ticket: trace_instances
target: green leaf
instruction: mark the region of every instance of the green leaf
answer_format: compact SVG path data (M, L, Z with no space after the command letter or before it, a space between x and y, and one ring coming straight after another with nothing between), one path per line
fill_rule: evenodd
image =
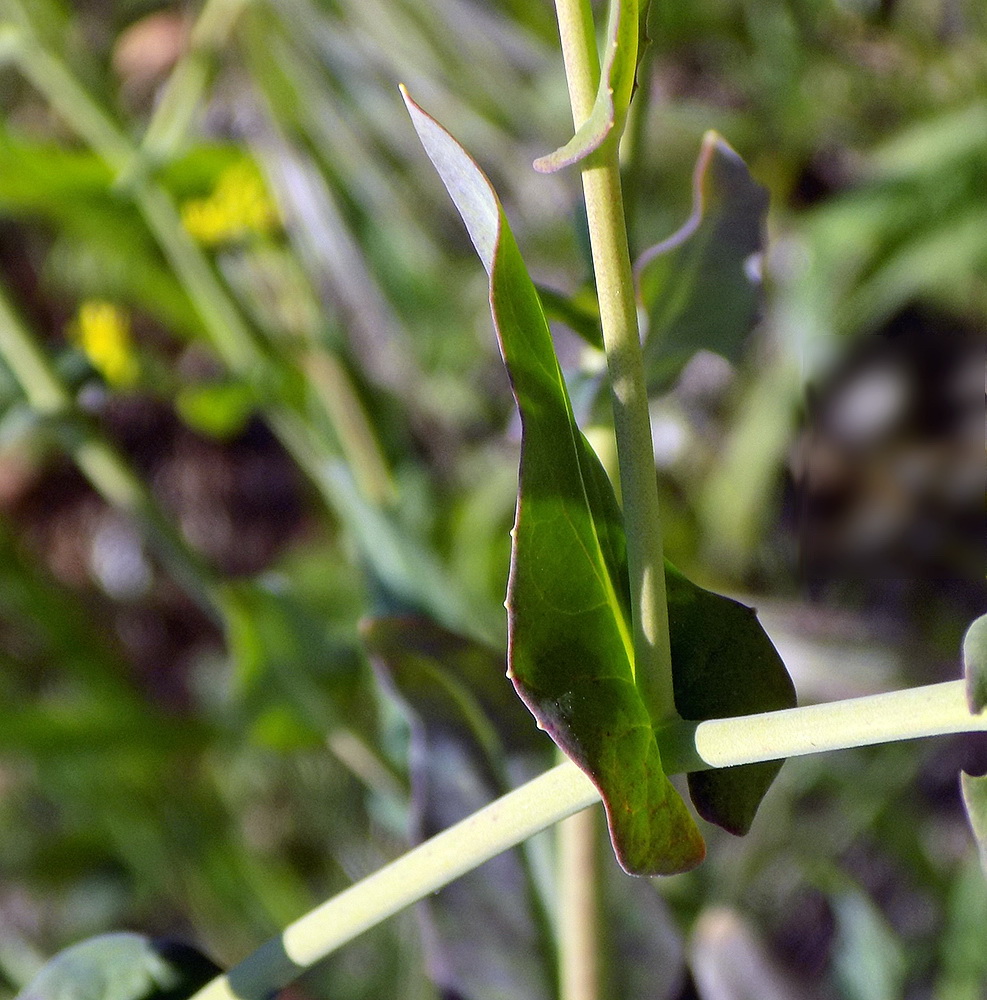
M564 323L590 346L600 351L604 351L604 346L598 304L595 292L592 288L585 288L575 295L567 296L539 284L537 291L547 318Z
M242 432L257 408L256 394L250 386L240 381L226 380L187 385L181 388L175 396L175 406L184 423L191 428L205 435L223 440L233 438Z
M696 586L666 561L666 585L676 707L683 718L693 720L731 717L796 707L796 692L784 664L751 607ZM739 836L748 832L759 804L783 762L773 761L688 774L691 799L702 817Z
M617 859L629 873L654 875L684 871L701 862L706 848L687 808L663 772L649 712L637 685L633 666L621 518L607 476L576 425L543 310L496 195L485 176L457 142L405 94L405 100L422 143L459 210L489 277L493 318L522 419L522 441L519 491L508 598L510 675L523 700L560 747L583 768L602 793Z
M672 236L643 253L635 266L640 301L649 316L644 348L646 375L651 392L667 387L699 348L715 351L735 361L756 321L761 299L760 265L768 205L768 192L752 178L742 159L715 131L706 134L693 176L693 211L688 221Z
M93 938L64 950L46 964L32 982L17 995L16 1000L185 1000L220 973L221 969L191 946L169 941L155 941L139 934L117 933Z
M987 705L987 613L974 621L966 631L962 645L962 652L967 688L967 698L972 713L980 713Z
M987 775L973 776L962 772L960 776L962 797L970 824L979 849L982 867L987 875Z
M358 663L352 649L334 637L326 623L296 595L273 580L269 585L259 581L243 580L225 584L221 592L229 652L235 664L236 690L248 720L251 736L258 743L284 750L320 745L327 731L340 726L350 714L351 700L358 695Z
M580 161L599 148L612 132L619 137L631 98L638 58L640 19L638 0L610 0L607 28L605 33L606 47L597 95L590 115L566 144L553 152L534 161L534 168L541 173L555 172Z
M372 619L364 625L363 635L376 667L384 673L410 711L412 739L410 758L413 805L414 838L421 841L460 820L507 791L508 751L552 750L551 742L531 724L531 718L504 679L504 656L418 615ZM553 981L556 960L532 873L520 847L479 866L421 904L430 931L424 936L434 979L442 991L467 1000L544 1000L557 994Z

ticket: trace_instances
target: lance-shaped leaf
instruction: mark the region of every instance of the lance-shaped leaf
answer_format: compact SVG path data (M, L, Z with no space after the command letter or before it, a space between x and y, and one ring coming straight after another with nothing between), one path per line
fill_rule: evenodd
M643 253L635 267L640 301L649 318L643 351L649 390L659 391L675 379L690 357L699 349L713 350L735 361L757 319L761 296L760 268L768 203L768 192L752 178L743 160L717 133L710 131L705 135L693 178L693 211L687 222L675 234Z
M33 980L17 995L16 1000L186 1000L222 971L217 966L191 946L177 942L152 940L142 935L127 933L117 933L95 937L62 951L47 963Z
M530 717L503 677L503 654L447 630L423 616L408 615L373 619L362 625L364 639L375 665L410 710L412 739L409 758L414 799L414 839L421 841L460 820L507 791L508 751L543 752L537 766L545 766L544 751L553 749L549 740L532 725ZM444 994L469 1000L546 1000L556 994L554 970L557 961L533 875L521 848L504 853L473 870L422 903L423 936L433 978Z
M962 651L967 690L967 697L971 712L980 713L987 705L987 613L976 619L969 627L965 633L962 645Z
M577 427L542 307L492 186L461 146L405 94L405 99L419 137L462 216L490 279L491 310L522 421L521 465L508 598L509 628L509 672L521 697L557 743L600 788L618 861L631 874L666 874L690 869L703 859L705 847L686 806L664 774L648 709L638 688L634 670L620 514L605 473Z
M534 168L541 173L554 172L578 162L600 147L611 133L620 134L632 94L637 64L640 23L639 0L610 0L605 39L606 46L598 89L591 113L568 142L557 150L534 161Z

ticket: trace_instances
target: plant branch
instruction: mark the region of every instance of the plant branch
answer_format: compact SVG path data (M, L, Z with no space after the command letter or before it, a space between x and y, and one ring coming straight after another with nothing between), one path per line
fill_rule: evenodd
M499 799L306 914L225 975L212 980L191 1000L263 1000L356 936L499 853L597 801L597 788L573 762L565 762ZM970 714L963 680L907 690L754 716L675 724L657 734L668 773L721 767L941 734L987 730L987 713Z
M581 171L605 348L610 375L621 492L625 520L632 601L636 682L656 728L677 718L674 701L664 573L663 546L652 438L639 332L634 285L625 225L618 157L619 134L616 127L600 148L587 158ZM578 130L596 99L594 80L599 78L599 60L592 34L585 30L589 7L587 0L555 0L575 126Z

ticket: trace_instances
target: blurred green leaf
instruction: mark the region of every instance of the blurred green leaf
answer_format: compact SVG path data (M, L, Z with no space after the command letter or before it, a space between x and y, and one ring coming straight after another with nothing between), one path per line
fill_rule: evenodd
M967 630L963 638L962 653L967 689L967 696L971 712L980 713L987 705L987 613L974 621Z
M761 298L761 263L769 193L752 178L743 160L716 132L706 132L693 175L693 209L691 217L677 233L643 253L635 266L640 301L649 316L643 354L650 391L660 391L671 383L694 353L701 349L716 351L735 363L755 323Z
M257 404L256 394L250 386L240 381L223 381L189 385L180 389L175 398L175 406L179 415L189 427L211 437L226 439L234 437L243 430L256 410Z
M906 955L902 941L895 934L884 917L867 897L857 891L838 895L833 901L837 927L833 958L836 976L846 1000L888 1000L902 995L907 970Z
M321 621L289 590L280 588L277 582L236 581L224 585L222 595L230 652L236 666L236 684L255 740L282 750L321 744L329 730L347 718L347 699L352 696L356 665L352 650L334 641L326 622Z
M191 946L169 941L155 941L138 934L119 933L97 937L68 948L47 963L35 979L18 995L17 1000L185 1000L223 970Z
M504 359L512 379L523 428L518 507L509 593L510 674L523 699L555 741L584 769L602 791L617 857L628 872L640 874L666 874L694 867L704 857L703 841L681 798L663 772L649 712L634 680L621 517L604 470L576 425L540 302L493 189L481 171L454 139L405 95L406 102L422 143L460 211L490 279L492 311Z
M978 846L982 866L987 876L987 775L973 776L962 772L960 776L962 796L968 819Z

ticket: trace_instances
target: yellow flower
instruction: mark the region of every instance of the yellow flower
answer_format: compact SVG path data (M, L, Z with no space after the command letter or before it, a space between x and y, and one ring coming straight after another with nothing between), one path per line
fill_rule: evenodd
M182 221L186 230L202 244L214 245L239 239L251 234L267 235L278 227L279 219L276 207L268 194L261 177L254 164L248 161L241 161L230 166L222 172L211 195L205 198L187 201L182 208Z
M113 303L101 300L87 300L80 305L72 331L73 338L91 362L109 384L119 387L129 387L136 383L139 373L138 363L131 340L130 321L128 314Z

